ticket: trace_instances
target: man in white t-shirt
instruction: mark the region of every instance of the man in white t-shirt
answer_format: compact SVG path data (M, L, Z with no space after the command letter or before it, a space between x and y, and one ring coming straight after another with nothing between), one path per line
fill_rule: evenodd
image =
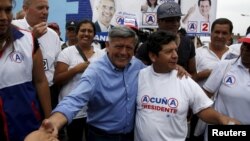
M152 65L140 71L139 76L138 85L137 106L135 132L135 141L161 141L165 140L172 141L184 141L186 137L188 129L187 128L187 114L190 107L193 111L196 114L203 120L209 123L218 124L227 124L231 121L236 123L240 123L238 121L225 116L215 111L211 106L213 102L209 99L202 89L191 78L183 79L178 79L176 68L178 58L177 51L176 36L171 33L164 31L158 31L150 35L150 36L146 43L150 58L152 62Z

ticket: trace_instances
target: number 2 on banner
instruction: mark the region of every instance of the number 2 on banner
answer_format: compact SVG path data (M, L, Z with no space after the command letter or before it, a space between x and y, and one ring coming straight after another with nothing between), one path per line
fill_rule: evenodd
M202 32L209 32L209 23L207 21L206 23L202 23Z

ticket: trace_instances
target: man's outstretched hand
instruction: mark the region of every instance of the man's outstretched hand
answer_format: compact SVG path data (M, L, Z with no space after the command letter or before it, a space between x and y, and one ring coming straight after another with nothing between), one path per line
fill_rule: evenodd
M57 139L58 135L58 130L52 123L49 119L45 119L42 123L39 129L30 133L31 134L28 134L24 140L25 141L60 141Z

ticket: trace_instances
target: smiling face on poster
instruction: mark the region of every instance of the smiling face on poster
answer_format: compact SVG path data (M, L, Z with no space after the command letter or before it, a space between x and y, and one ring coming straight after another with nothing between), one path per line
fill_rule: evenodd
M173 2L179 3L180 0L125 0L91 0L91 6L93 11L92 14L93 15L92 20L95 24L97 33L95 39L101 41L106 41L107 34L110 28L114 26L121 25L130 25L134 26L138 28L156 28L158 27L157 22L157 17L156 15L157 9L162 3L167 2Z
M126 0L128 1L120 0L92 0L92 7L93 13L92 21L95 23L96 27L97 35L96 33L95 39L101 41L106 41L107 39L108 30L114 26L121 25L126 25L128 24L133 26L138 27L140 21L138 19L138 15L140 12L140 0L134 1L136 0ZM104 26L104 25L108 25L109 26Z
M115 13L116 9L116 7L115 0L96 0L95 3L96 4L92 7L93 13L93 22L95 22L96 30L98 32L107 32L109 28L112 28L111 21Z
M182 17L181 24L181 26L186 29L186 30L189 35L193 35L206 36L210 35L211 27L212 23L216 18L216 14L217 0L190 0L188 1L183 1L181 2L181 6L182 12L186 15Z

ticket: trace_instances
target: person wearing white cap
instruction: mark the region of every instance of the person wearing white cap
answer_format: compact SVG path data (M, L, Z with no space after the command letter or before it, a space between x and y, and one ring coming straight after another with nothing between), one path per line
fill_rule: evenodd
M249 111L250 103L250 50L250 33L244 38L239 39L239 42L242 42L240 55L237 59L221 61L213 70L211 74L206 82L203 87L206 92L209 96L213 96L217 92L214 108L219 112L230 117L239 120L243 124L250 125L250 115ZM207 132L205 135L205 140L207 140Z

